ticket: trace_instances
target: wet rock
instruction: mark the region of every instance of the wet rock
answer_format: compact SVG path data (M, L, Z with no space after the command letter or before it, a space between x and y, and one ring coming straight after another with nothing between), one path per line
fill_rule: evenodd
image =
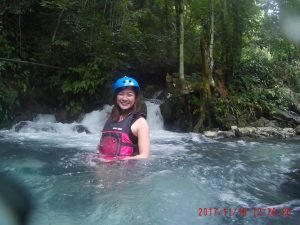
M295 130L296 135L300 135L300 125L296 127Z
M235 135L234 131L220 131L218 132L218 136L220 136L226 138L230 138L235 137Z
M283 138L295 136L298 131L300 134L300 126L299 126L298 130L291 128L268 127L242 127L232 126L232 129L229 131L206 131L203 133L206 137L215 138L220 138L218 137L227 138L232 138L236 137L241 138L248 137L253 138L274 137L281 137Z
M75 121L80 117L80 113L72 113L68 112L65 110L57 110L55 113L55 117L57 122L66 123L71 123Z
M20 132L21 129L28 126L29 124L29 122L27 121L22 121L18 122L18 123L14 125L13 130L16 132Z
M296 135L296 133L294 129L292 128L284 128L282 129L281 129L280 133L282 137L291 137Z
M232 132L233 131L239 127L235 125L232 125L231 128Z
M210 138L217 137L218 136L218 132L216 131L205 131L204 134L206 137L212 137Z
M177 95L173 94L175 95L171 95L171 97L167 99L160 105L160 109L164 124L164 128L167 130L185 132L189 132L193 130L193 115L190 109L186 106L185 102L187 101L186 96Z
M206 137L213 138L219 137L226 138L231 138L235 137L235 134L233 130L231 131L206 131L203 133Z
M79 133L83 133L84 132L88 134L92 133L88 130L89 129L82 125L76 125L72 127L72 130L78 132Z
M235 136L238 137L257 137L258 135L256 133L256 128L254 127L240 127L242 128L238 128L234 130Z
M281 137L291 137L296 135L296 133L294 129L292 128L286 128L266 127L243 127L241 128L237 128L235 131L236 138L237 137Z
M23 128L24 129L28 129L35 132L41 132L39 131L46 132L56 132L56 128L51 125L43 124L44 125L39 125L35 124L30 121L21 121L14 125L12 129L16 132L21 132Z
M268 137L277 136L281 136L281 133L279 129L274 127L257 127L255 132L257 136L262 137Z
M278 127L278 126L275 120L273 120L271 121L263 117L261 117L256 121L251 123L251 126L256 127L276 127L274 128Z
M45 126L40 128L40 131L47 132L56 132L56 130L53 126L49 125L50 126ZM32 127L34 128L32 129L36 129L34 130L39 131L39 128Z
M298 125L300 125L300 117L297 113L290 111L288 111L280 110L279 109L277 110L270 116L274 119L282 126L280 127L295 127Z

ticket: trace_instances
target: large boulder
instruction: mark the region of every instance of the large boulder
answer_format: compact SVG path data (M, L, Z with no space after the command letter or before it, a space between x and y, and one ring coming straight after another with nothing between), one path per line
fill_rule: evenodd
M271 118L275 120L276 120L280 127L295 127L298 125L300 125L300 116L296 113L291 111L287 111L278 109L276 111L271 114Z
M300 125L298 125L295 129L295 131L296 135L300 135Z
M13 126L13 130L16 132L20 132L20 130L28 126L29 124L29 122L27 121L21 121L19 122Z
M186 132L191 130L192 128L192 123L191 114L190 112L182 101L179 97L175 97L171 96L173 97L168 98L165 102L160 105L160 108L164 123L164 126L166 130L181 131Z
M249 124L254 127L273 127L277 128L278 126L277 122L275 120L271 120L273 121L267 119L263 117L260 117L259 119Z
M83 125L74 125L72 128L73 131L80 133L84 133L88 134L91 133L88 129L88 128Z

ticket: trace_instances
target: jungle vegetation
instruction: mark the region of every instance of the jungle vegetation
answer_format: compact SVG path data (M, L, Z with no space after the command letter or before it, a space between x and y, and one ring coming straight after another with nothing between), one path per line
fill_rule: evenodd
M293 102L282 93L284 87L294 93L300 93L300 0L116 0L2 0L0 4L0 123L11 121L19 113L35 104L45 105L57 109L62 109L74 114L94 109L107 100L107 90L115 76L115 71L133 71L140 76L142 82L151 82L151 76L155 78L153 84L160 82L161 88L165 88L166 73L170 75L173 82L179 84L180 89L176 91L172 101L177 98L191 117L191 129L196 131L222 123L229 114L238 117L244 113L254 118L271 112L275 107L294 108Z

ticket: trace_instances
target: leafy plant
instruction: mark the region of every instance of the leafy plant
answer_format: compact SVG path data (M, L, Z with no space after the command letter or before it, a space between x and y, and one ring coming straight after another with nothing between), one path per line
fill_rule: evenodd
M15 110L20 106L19 102L17 98L17 92L6 85L2 82L0 82L0 124L3 123L10 121L14 118Z
M101 89L102 90L107 79L106 71L104 70L106 61L102 58L96 58L93 62L85 65L80 65L76 67L73 67L66 71L61 72L51 78L50 82L55 89L59 90L61 94L59 98L60 105L65 107L68 111L76 113L81 111L86 108L89 101L92 98L100 97L102 93Z
M244 49L242 59L237 72L234 76L234 80L231 86L236 90L233 90L235 93L237 88L239 90L237 91L251 90L255 88L271 88L275 84L274 73L274 67L270 58L266 50L245 48L247 49Z

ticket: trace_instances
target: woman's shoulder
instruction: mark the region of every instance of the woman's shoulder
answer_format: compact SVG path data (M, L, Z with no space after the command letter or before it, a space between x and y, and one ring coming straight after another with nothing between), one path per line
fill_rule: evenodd
M132 128L133 127L137 129L141 128L142 129L148 128L148 123L145 117L141 117L137 118L132 124Z
M143 123L147 123L147 121L145 117L139 117L136 121L136 122Z

